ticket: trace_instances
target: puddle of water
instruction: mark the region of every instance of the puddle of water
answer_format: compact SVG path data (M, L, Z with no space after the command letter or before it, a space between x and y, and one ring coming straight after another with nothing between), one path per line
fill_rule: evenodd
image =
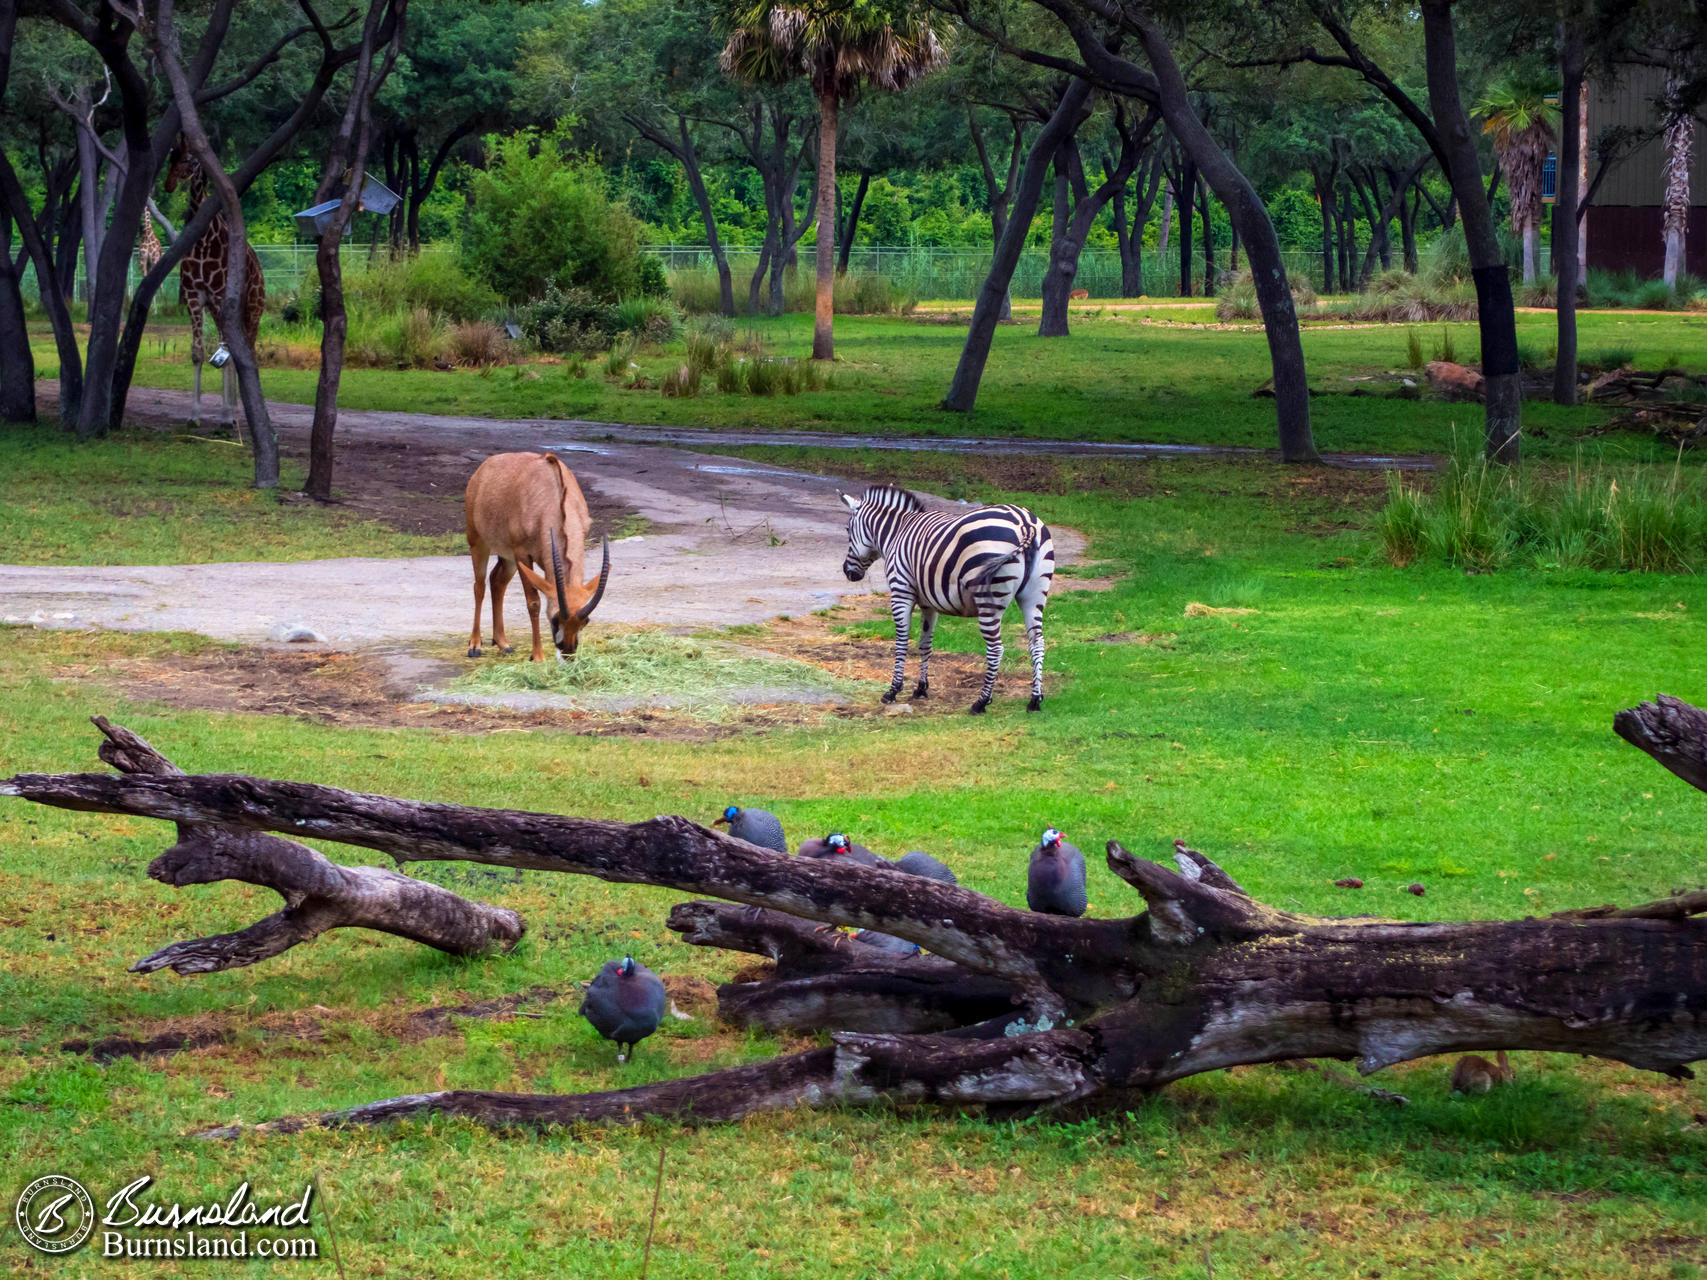
M774 476L791 477L815 480L826 480L826 477L795 471L761 467L748 467L728 465L700 465L694 468L698 472L717 474Z

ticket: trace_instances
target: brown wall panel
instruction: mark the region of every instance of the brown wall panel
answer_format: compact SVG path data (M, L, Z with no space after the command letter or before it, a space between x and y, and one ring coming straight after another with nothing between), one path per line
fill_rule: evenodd
M1645 277L1659 277L1663 267L1662 210L1656 206L1600 206L1590 206L1586 216L1588 227L1588 263L1590 267L1609 271L1632 270ZM1707 207L1691 208L1687 230L1685 269L1691 274L1707 278Z

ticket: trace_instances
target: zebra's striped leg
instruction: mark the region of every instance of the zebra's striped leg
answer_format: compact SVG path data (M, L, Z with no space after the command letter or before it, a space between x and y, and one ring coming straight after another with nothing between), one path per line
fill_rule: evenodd
M1034 712L1040 710L1042 705L1042 675L1044 652L1045 647L1041 622L1041 608L1034 620L1028 620L1027 637L1032 663L1032 695L1027 709Z
M979 613L979 627L985 641L987 666L985 680L979 697L970 708L970 714L984 714L992 696L997 674L1004 651L1001 639L1001 612L985 609Z
M916 699L928 698L929 694L928 666L932 650L934 630L939 615L935 610L921 609L921 626L919 642L920 662L920 678L912 696Z
M914 605L911 597L892 592L891 608L895 631L895 657L892 684L880 700L885 703L894 703L903 686L911 613Z

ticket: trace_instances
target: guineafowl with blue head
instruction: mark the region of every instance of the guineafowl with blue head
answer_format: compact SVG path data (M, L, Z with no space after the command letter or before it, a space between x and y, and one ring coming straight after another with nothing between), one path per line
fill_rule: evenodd
M636 1044L657 1030L667 1006L667 996L661 978L629 956L607 962L588 986L580 1012L601 1036L618 1044L618 1063L628 1061Z
M766 810L728 805L720 818L714 821L713 826L727 826L729 834L748 843L784 854L790 852L782 825L774 814Z
M958 880L954 872L937 858L921 851L913 851L904 855L892 864L896 870L906 873L923 877L949 885L958 885Z
M803 842L798 851L800 857L818 859L828 859L870 867L887 868L893 865L864 846L852 842L847 835L838 832Z
M1038 844L1031 853L1028 876L1027 901L1029 908L1035 912L1080 917L1087 909L1086 867L1082 853L1077 847L1065 842L1059 830L1049 826L1043 833Z

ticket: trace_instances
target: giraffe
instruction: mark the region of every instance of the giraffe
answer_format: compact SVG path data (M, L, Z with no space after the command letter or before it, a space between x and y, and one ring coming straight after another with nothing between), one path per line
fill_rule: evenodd
M199 428L203 355L204 315L213 314L217 332L226 283L226 261L231 234L222 213L216 214L207 229L185 254L179 266L180 294L189 312L192 343L191 356L194 369L194 392L190 426ZM246 277L240 320L251 351L255 348L265 297L264 277L254 247L245 245ZM171 155L164 188L173 192L180 182L188 181L188 217L194 217L207 192L207 179L199 163L181 140ZM222 365L222 390L220 422L238 430L235 419L236 390L235 370L228 361Z
M145 213L141 238L137 253L139 266L144 274L153 269L161 257L163 251L151 217Z

